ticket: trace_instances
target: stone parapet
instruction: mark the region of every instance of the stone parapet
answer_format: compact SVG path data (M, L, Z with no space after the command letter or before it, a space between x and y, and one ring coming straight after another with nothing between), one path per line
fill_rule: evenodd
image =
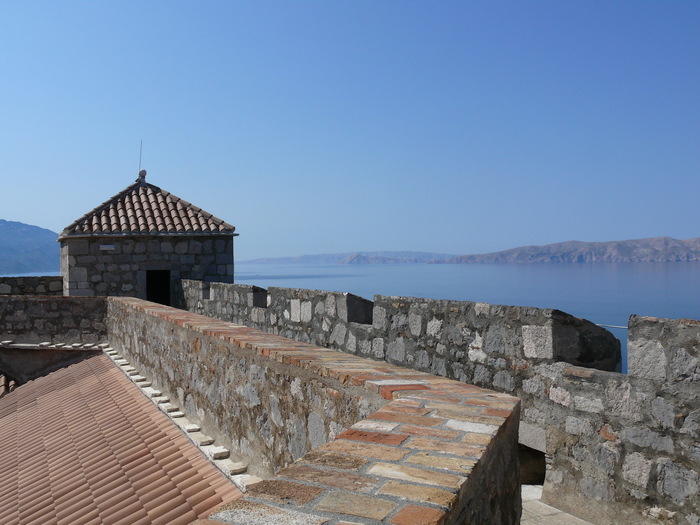
M344 294L304 290L272 288L267 292L267 307L253 306L250 294L264 295L263 289L238 285L212 285L210 298L204 298L194 283L185 283L187 308L220 318L311 343L318 340L349 353L404 366L517 396L522 402L519 443L546 454L547 468L543 499L547 502L595 524L654 523L664 520L687 525L700 525L700 399L697 394L700 380L700 321L631 317L629 325L629 375L614 372L619 356L619 344L608 331L556 310L492 305L480 303L374 296L372 323L345 321L338 306Z
M39 343L48 341L78 343L96 343L104 340L106 335L105 317L107 313L106 298L90 298L83 300L78 298L30 296L0 296L0 340L10 340L16 343Z
M109 298L109 343L185 409L188 418L249 462L249 470L270 479L250 487L244 499L219 509L210 518L230 523L312 523L332 525L348 522L407 524L518 523L521 510L517 437L520 405L518 399L453 380L288 339L251 328L129 298Z
M31 276L27 277L0 277L0 296L5 295L28 295L51 296L59 296L63 295L63 280L61 276Z

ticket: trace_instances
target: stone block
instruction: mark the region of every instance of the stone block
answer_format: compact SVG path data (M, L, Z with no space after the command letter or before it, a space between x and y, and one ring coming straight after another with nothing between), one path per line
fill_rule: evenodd
M546 453L546 431L544 427L532 424L525 421L521 421L519 431L519 443L526 446L544 453Z
M526 379L522 381L522 388L525 393L534 395L539 397L543 395L545 390L545 386L543 382L538 377L534 377L530 379ZM471 357L471 351L470 353L470 359Z
M630 340L628 347L628 375L635 376L660 381L664 381L666 377L667 358L662 344L657 340Z
M528 325L522 326L523 347L525 357L543 359L553 359L554 354L552 339L552 329L551 325L544 326Z
M656 397L652 403L652 415L663 428L673 429L675 427L676 409L674 405L660 397Z
M300 321L304 323L309 323L312 318L312 305L311 301L302 301L300 307Z
M604 407L602 399L595 397L574 396L573 400L574 408L577 410L598 414L603 412Z
M386 330L387 315L386 308L375 305L373 309L373 321L372 325L375 330L383 331Z
M420 468L384 463L379 462L368 469L367 473L371 475L403 481L430 485L452 489L456 489L460 487L465 478L455 475L437 472Z
M651 460L647 460L641 453L630 453L625 459L622 469L622 476L626 481L644 489L649 481L649 477L653 463Z
M614 494L614 490L609 480L599 479L587 476L584 476L581 482L581 491L583 495L590 499L607 501L613 499Z
M687 434L691 435L694 439L698 439L700 436L700 410L696 410L691 412L685 419L684 423L680 431L683 434Z
M513 377L507 372L503 371L499 371L494 375L493 382L493 386L497 389L508 392L512 392L515 388L515 381Z
M298 299L292 299L290 302L290 320L293 322L301 322L301 301Z
M64 241L68 247L71 256L85 255L89 255L90 252L89 247L89 242L84 239L72 239L69 241Z
M441 525L444 521L447 515L444 511L438 509L414 505L407 505L398 511L389 521L393 525Z
M612 381L607 384L605 392L608 410L614 415L624 418L636 421L641 421L643 417L641 405L636 398L636 393L632 391L631 384L627 381Z
M657 488L660 493L670 497L677 505L683 505L689 497L697 497L699 490L699 478L697 473L692 471L672 462L670 459L664 458L657 460Z
M668 436L663 436L646 428L629 428L624 431L624 437L634 444L640 447L651 448L658 451L664 451L672 454L674 450L674 446L672 438Z
M83 267L78 267L76 266L69 269L69 280L72 282L87 282L88 279L87 268Z
M283 509L246 500L240 500L229 503L224 508L227 510L215 511L209 518L224 520L225 523L244 523L250 525L265 525L274 524L297 525L322 525L328 521L327 518L315 516L288 509Z
M438 319L434 318L427 323L426 332L428 336L436 338L440 338L442 334L442 330L443 320Z
M567 416L565 424L565 429L567 433L580 436L583 435L589 435L593 434L593 428L590 421L584 419L576 418L572 416Z
M551 387L549 393L549 398L556 403L557 403L566 407L569 407L571 403L571 397L570 392L562 388L556 387Z
M342 492L339 491L330 493L313 508L318 511L337 513L343 514L376 520L382 520L388 516L397 506L397 504L389 501L351 492Z
M408 316L409 324L409 328L413 336L420 336L422 333L422 317L418 314L413 312L409 312L409 318Z

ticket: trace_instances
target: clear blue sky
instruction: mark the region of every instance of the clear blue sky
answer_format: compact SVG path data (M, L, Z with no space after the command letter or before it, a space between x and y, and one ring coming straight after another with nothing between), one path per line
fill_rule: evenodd
M236 259L357 251L414 250L467 254L569 240L600 241L668 235L677 238L700 237L700 1L437 2L322 1L317 2L9 1L0 3L0 170L0 218L58 230L132 183L137 177L140 139L149 181L237 226Z

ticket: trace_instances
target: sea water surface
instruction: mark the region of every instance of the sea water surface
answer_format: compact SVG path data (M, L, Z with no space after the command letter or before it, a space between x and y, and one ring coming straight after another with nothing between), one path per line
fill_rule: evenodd
M626 368L627 322L631 314L656 317L700 319L700 262L672 262L668 263L571 263L535 264L406 264L384 265L287 265L236 263L235 282L245 284L252 284L266 288L271 287L307 288L328 291L349 292L372 300L374 294L484 302L492 304L554 308L599 324L624 327L608 329L621 341L623 348L623 372Z

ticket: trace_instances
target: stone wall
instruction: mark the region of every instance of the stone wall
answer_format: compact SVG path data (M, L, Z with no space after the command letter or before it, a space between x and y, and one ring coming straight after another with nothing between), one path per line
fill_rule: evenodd
M202 283L183 283L188 308L221 319L230 320L266 331L421 370L515 395L523 401L519 442L546 454L547 472L543 500L595 524L658 523L665 518L680 524L700 525L700 397L697 393L700 374L700 322L631 317L629 331L629 376L614 372L619 359L619 345L607 331L558 311L463 302L375 296L371 324L357 321L349 314L348 301L365 301L348 294L277 288L266 290L252 286L212 284L207 292Z
M170 272L170 304L177 305L181 303L180 279L196 279L204 281L233 282L233 237L229 235L192 235L174 236L149 236L67 237L61 241L61 271L65 296L132 296L147 299L147 272L153 270L166 270Z
M63 295L63 280L61 276L32 276L30 277L0 277L0 295L30 295L53 296L59 296Z
M118 302L109 302L109 340L111 345L130 361L137 369L158 377L157 384L183 407L188 415L203 425L219 442L224 443L239 457L250 463L253 474L268 477L279 470L378 409L387 402L382 397L331 379L321 380L315 375L258 355L253 350L235 347L226 342L154 317L148 312L133 309Z
M104 341L106 336L105 317L107 313L107 306L105 298L90 298L86 300L62 297L20 296L0 296L0 340L9 340L19 343L61 342L66 343L93 343Z
M514 397L424 373L288 339L254 329L130 298L109 298L109 343L173 402L177 400L189 419L198 423L205 432L249 462L249 470L270 479L250 487L245 499L225 505L212 516L238 523L317 523L349 521L367 523L435 524L454 525L463 523L516 525L520 520L521 509L517 444L519 401Z

